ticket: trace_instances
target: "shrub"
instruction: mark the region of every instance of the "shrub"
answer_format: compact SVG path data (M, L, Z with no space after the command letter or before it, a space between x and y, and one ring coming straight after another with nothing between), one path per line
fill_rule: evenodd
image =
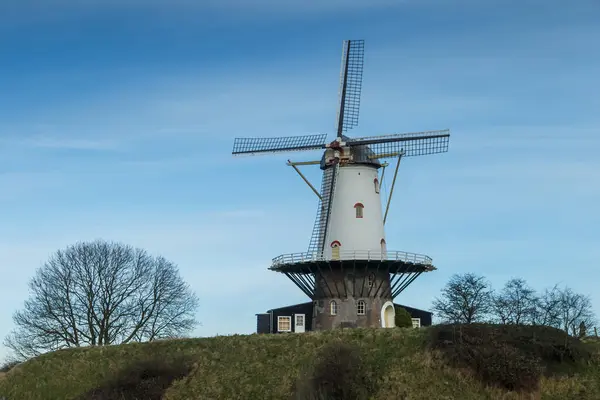
M168 360L163 358L154 357L132 363L112 376L101 386L81 396L79 400L160 400L173 381L185 377L191 370L192 365L191 361L180 357L172 360Z
M8 372L20 363L19 361L11 360L6 360L0 367L0 373L6 373Z
M337 341L322 346L310 371L302 376L296 384L294 398L298 400L360 400L367 399L373 388L370 384L358 349L342 342Z
M578 340L557 329L540 326L527 326L478 324L460 325L438 325L431 328L430 346L441 351L447 361L453 366L470 368L484 383L518 391L534 391L538 389L540 377L543 373L550 375L565 372L571 372L591 360L592 355L589 349Z
M412 327L412 318L408 311L402 307L396 307L395 310L395 323L396 327L404 328L408 327Z

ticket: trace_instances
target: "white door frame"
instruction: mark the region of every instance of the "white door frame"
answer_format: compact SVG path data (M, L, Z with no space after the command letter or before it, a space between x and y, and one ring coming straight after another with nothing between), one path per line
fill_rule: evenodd
M383 305L381 309L381 318L380 316L381 322L381 326L384 328L388 327L390 328L395 327L395 308L393 302L389 301L388 301L383 304ZM386 326L386 316L385 314L388 307L391 307L393 311L393 318L391 322L391 326Z
M306 320L306 315L304 314L294 314L294 332L299 333L303 333L305 332ZM298 317L301 316L302 316L302 320L304 322L300 325L298 325Z

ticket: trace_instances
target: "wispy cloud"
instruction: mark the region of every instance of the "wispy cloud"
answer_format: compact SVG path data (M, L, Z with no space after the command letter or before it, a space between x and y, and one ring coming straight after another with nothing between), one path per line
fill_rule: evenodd
M76 150L113 150L119 147L115 143L109 140L89 140L84 138L70 137L64 137L45 135L35 135L24 140L25 144L30 145L35 147L67 149Z
M58 174L54 172L42 171L38 170L35 172L0 172L0 204L4 203L5 205L8 203L19 202L25 199L37 198L42 193L62 188L66 181L64 174ZM2 219L0 216L0 226L2 223ZM6 223L6 217L3 222ZM21 171L23 168L19 168Z

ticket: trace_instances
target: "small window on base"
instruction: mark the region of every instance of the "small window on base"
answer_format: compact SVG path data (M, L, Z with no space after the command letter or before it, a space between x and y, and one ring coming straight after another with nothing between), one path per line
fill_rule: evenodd
M365 315L366 313L366 304L364 300L359 300L357 303L357 314L360 315Z
M291 316L279 316L278 319L278 331L281 332L291 332Z
M333 315L337 315L337 302L333 300L330 303L330 314Z
M375 277L373 273L370 273L368 276L368 287L371 288L373 287L375 279Z

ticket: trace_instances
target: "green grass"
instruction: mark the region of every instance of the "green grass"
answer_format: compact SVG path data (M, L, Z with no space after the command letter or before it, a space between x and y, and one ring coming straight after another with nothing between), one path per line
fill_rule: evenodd
M444 346L432 346L432 338L437 336L432 328L404 329L351 329L317 333L277 335L240 335L194 339L183 339L148 343L63 350L43 355L16 367L0 377L0 397L5 396L7 400L62 400L91 398L83 395L110 383L140 362L176 363L189 362L190 372L183 378L170 383L163 398L170 400L181 399L292 399L294 388L300 378L309 375L316 356L323 346L340 341L357 348L369 381L376 383L376 389L371 392L371 399L474 399L600 399L600 370L595 358L600 345L596 340L577 344L579 354L584 350L595 356L587 357L575 369L563 371L560 375L547 374L540 379L539 388L531 392L510 392L480 379L476 370L467 365L453 362L447 356L447 338Z

